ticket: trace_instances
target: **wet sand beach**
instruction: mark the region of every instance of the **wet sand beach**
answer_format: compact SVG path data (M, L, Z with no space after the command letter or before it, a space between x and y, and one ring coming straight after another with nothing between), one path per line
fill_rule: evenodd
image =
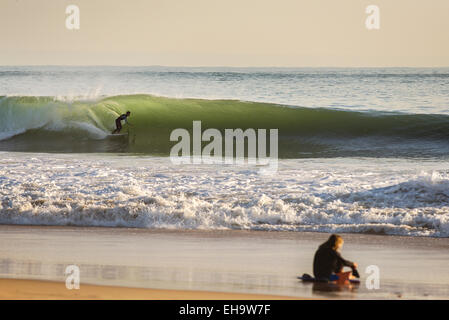
M313 255L316 249L330 235L324 233L245 231L240 230L190 231L122 228L19 226L1 225L0 230L0 278L5 279L25 279L54 282L19 282L2 280L1 297L5 299L23 298L62 299L71 298L116 299L203 299L205 294L211 299L259 299L259 295L267 295L271 298L279 297L345 299L449 299L449 277L446 271L449 260L449 238L406 237L357 234L342 234L345 241L343 257L358 262L361 276L361 285L349 287L323 287L299 282L295 277L304 273L312 273ZM65 288L65 270L70 264L80 267L80 287L89 288L87 294L79 293L78 297ZM380 289L369 289L365 283L370 274L365 272L370 265L378 266L380 273ZM46 294L51 286L58 285L63 292L59 297ZM111 286L115 288L105 295L100 288L86 285Z

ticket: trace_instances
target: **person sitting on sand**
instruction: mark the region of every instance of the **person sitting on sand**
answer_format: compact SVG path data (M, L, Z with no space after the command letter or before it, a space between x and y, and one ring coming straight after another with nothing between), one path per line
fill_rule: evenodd
M313 268L315 279L319 281L337 281L337 283L347 283L352 277L352 275L359 277L357 270L357 264L344 259L339 252L342 247L344 242L342 237L333 233L326 242L320 245L314 256ZM343 272L343 266L351 267L352 271L347 272Z
M122 128L121 121L124 120L129 126L127 119L130 115L130 111L127 111L126 114L123 114L118 117L115 121L116 125L116 129L111 133L113 134L120 133L120 132Z

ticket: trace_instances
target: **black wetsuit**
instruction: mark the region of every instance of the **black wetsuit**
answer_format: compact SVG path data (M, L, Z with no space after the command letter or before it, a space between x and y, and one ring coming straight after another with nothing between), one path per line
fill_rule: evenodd
M123 114L119 116L116 120L116 126L117 130L120 130L122 128L121 121L124 120L126 121L127 117L127 115L125 114Z
M333 273L339 273L344 266L353 267L354 263L350 261L344 259L339 252L327 246L321 245L315 254L314 259L313 265L314 275L317 280L328 281Z

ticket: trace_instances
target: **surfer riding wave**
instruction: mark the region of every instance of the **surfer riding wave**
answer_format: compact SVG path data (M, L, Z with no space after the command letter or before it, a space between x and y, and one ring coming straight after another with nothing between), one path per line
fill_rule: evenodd
M129 125L130 125L127 120L127 119L130 115L131 114L130 111L127 111L126 114L123 114L118 117L115 121L116 125L116 129L111 133L113 134L117 134L121 132L122 126L121 121L123 120Z

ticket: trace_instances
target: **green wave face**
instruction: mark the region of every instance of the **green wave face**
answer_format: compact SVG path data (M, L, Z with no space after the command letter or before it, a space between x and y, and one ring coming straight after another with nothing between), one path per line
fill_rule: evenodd
M201 120L202 129L215 128L224 133L224 129L279 129L279 156L290 158L314 156L387 156L391 153L415 156L445 156L449 154L449 117L444 115L393 114L343 111L339 110L289 107L280 105L230 100L177 99L144 95L125 95L104 98L98 101L76 101L68 102L49 97L0 97L0 150L20 151L67 152L123 152L168 155L171 148L176 142L170 142L169 136L173 129L182 128L192 131L192 121ZM128 136L111 136L110 132L115 128L115 118L127 111L132 112L129 121L133 127L123 126L123 132L129 132Z

